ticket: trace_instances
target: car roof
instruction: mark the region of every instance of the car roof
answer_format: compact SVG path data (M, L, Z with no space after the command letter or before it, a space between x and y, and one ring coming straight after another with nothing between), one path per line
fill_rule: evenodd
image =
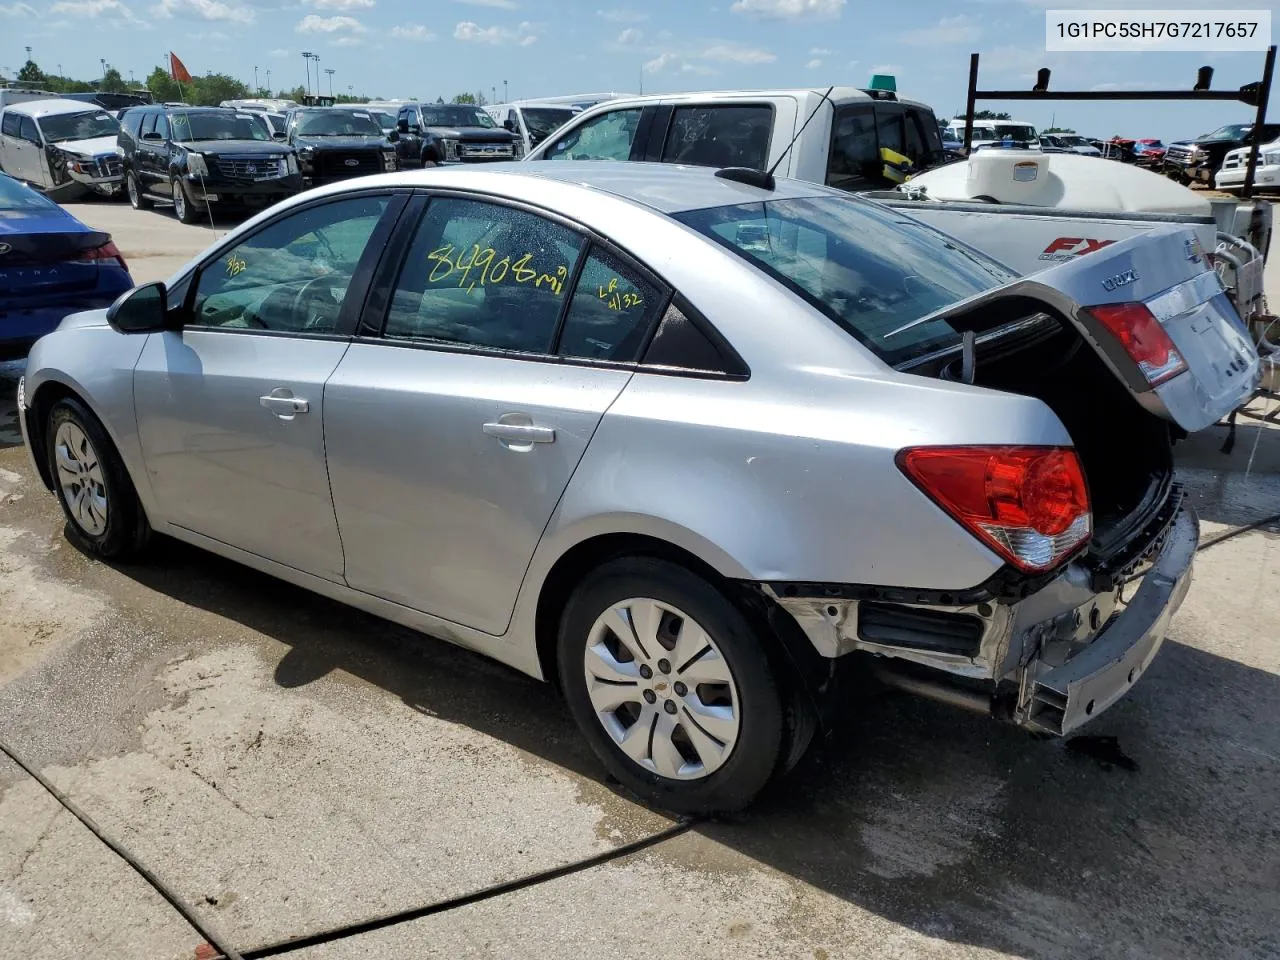
M58 98L50 99L21 101L5 107L6 111L11 111L37 118L41 117L76 113L95 112L112 112L101 106L90 102Z
M723 100L752 99L787 96L821 96L827 93L828 87L707 90L681 93L627 96L608 100L593 105L582 112L586 113L606 108L615 109L622 106L655 104L660 102L689 103ZM876 96L876 92L849 85L831 87L828 97L837 105L848 101L871 102L880 100L933 109L923 102L899 98L894 94Z

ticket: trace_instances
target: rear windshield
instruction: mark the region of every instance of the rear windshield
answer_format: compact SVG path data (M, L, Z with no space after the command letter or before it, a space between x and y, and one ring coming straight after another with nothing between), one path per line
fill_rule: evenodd
M0 221L8 215L18 215L18 212L49 212L59 209L56 204L26 185L0 173Z
M1003 139L1007 138L1016 141L1030 141L1038 138L1034 127L1026 125L1002 124L995 127L995 134L997 138Z
M577 112L570 108L524 108L522 112L525 124L528 129L530 136L535 142L539 142L575 116Z
M255 140L266 141L271 139L266 123L260 115L227 111L223 112L176 112L171 115L172 139L178 142L209 140Z
M91 139L119 135L120 123L116 117L103 110L93 110L81 113L55 115L42 117L39 122L40 127L46 141L53 143Z
M845 198L818 197L711 208L675 214L676 219L730 249L807 300L891 366L960 341L960 335L947 321L935 319L893 336L889 333L951 304L1014 280L1016 275L980 253L964 246L927 226L879 205Z

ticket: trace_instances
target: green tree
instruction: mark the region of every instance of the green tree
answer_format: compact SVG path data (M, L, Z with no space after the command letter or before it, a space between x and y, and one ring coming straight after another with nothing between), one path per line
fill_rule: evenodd
M289 90L282 90L279 95L281 99L289 99L299 103L302 103L307 94L304 86L299 86Z
M98 86L98 89L103 92L116 93L126 92L128 88L127 84L120 73L116 68L112 67L106 70L103 77Z
M1068 128L1051 127L1040 132L1050 134L1076 134L1076 130Z
M461 93L454 96L451 102L455 104L465 104L474 105L476 102L475 95L470 93Z
M178 83L170 77L167 71L160 67L156 67L146 79L146 86L157 102L175 102L182 99L182 92Z
M187 101L196 105L216 106L224 100L243 99L249 97L249 89L244 83L228 75L211 73L203 76L194 77L190 85L191 94Z
M1012 120L1011 114L1004 112L995 112L988 110L981 110L974 113L974 120ZM966 115L963 111L955 115L955 119L965 119Z
M16 78L19 82L26 83L42 84L47 79L45 75L35 62L28 59L20 69Z

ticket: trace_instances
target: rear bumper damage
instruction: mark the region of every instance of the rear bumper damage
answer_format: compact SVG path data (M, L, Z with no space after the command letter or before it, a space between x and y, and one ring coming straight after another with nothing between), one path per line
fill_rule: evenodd
M1190 584L1200 524L1193 511L1177 502L1148 545L1120 576L1114 570L1103 576L1080 561L1070 564L1057 577L1023 599L982 601L962 605L938 603L899 603L828 596L790 596L770 584L763 591L792 616L818 652L829 659L855 653L874 657L880 678L895 687L1008 721L1030 730L1060 736L1070 734L1099 715L1125 695L1159 652L1170 620L1183 601ZM1122 598L1137 578L1142 581L1128 600Z

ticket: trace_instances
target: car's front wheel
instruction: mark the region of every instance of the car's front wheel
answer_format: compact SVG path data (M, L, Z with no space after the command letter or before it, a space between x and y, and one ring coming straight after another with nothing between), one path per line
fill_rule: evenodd
M144 192L135 172L129 171L126 178L126 191L131 207L136 210L146 210L151 208L152 204L150 199Z
M171 181L172 193L174 205L175 215L179 221L185 224L193 224L197 222L198 212L185 187L182 178L174 176Z
M140 552L150 535L150 527L127 470L114 445L95 416L77 399L65 398L54 404L46 421L47 461L58 498L68 522L68 533L87 551L105 559L126 560Z
M745 807L775 774L784 738L783 697L764 644L740 609L716 586L679 565L647 557L615 560L597 567L573 592L562 617L558 649L560 680L575 720L610 773L631 790L669 811L695 814L733 811Z

